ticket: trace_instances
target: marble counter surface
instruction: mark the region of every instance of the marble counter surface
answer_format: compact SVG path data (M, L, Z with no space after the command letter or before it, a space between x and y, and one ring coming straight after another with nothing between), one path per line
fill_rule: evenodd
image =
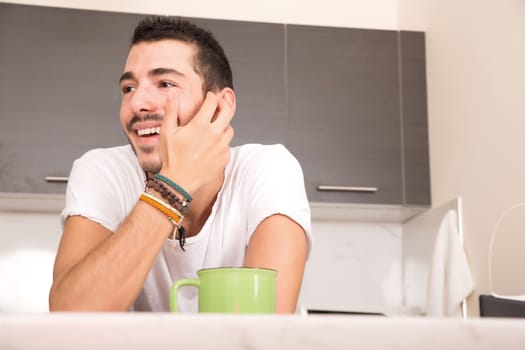
M525 349L525 319L435 319L400 317L393 318L365 316L308 316L292 315L288 316L195 314L178 315L167 313L128 314L124 313L55 313L51 314L0 314L0 349L67 349L86 350L99 349L124 350L141 349L328 349L448 349L507 349Z

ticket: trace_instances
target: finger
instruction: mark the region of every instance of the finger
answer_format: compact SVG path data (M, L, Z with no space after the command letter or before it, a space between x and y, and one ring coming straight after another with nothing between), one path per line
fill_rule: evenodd
M166 103L164 109L164 113L162 125L161 129L161 133L170 133L174 131L178 126L179 122L178 121L178 101L177 94L174 92L167 95L166 99Z
M202 105L197 113L191 121L197 123L204 123L209 124L213 118L217 107L218 99L216 94L212 92L207 92L204 100Z

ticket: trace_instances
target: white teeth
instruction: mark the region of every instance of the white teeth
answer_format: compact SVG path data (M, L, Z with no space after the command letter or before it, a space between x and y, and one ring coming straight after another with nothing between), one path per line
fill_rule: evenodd
M160 134L160 127L157 127L153 128L149 128L141 129L137 130L138 137L139 136L149 135L156 134Z

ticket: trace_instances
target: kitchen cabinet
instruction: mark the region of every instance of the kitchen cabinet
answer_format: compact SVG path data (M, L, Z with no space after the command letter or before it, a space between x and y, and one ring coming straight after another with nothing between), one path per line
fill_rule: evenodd
M127 144L119 120L120 92L117 84L129 50L129 42L133 29L143 15L8 4L0 4L0 46L6 48L0 56L0 119L3 125L0 131L0 192L33 193L65 193L65 182L55 182L56 178L67 178L73 161L89 149ZM284 25L205 19L193 19L199 24L212 31L223 45L232 66L238 101L236 117L232 123L236 133L233 145L250 142L269 143L284 143L285 107L284 78Z
M299 160L303 167L309 200L315 202L429 205L428 153L424 59L424 39L421 32L406 36L396 31L388 31L289 25L287 29L287 78L288 114L286 144Z
M43 193L64 193L66 184L46 181L46 177L67 177L74 159L91 148L112 146L127 143L119 121L119 106L120 96L118 81L130 45L126 41L138 17L134 15L119 15L119 20L114 22L112 13L8 4L4 3L0 5L0 93L0 118L2 125L0 129L0 192Z
M237 112L232 122L235 132L233 145L248 143L284 143L302 163L309 198L311 202L430 205L424 39L424 33L322 27L193 18L194 22L214 33L231 61L237 98ZM0 193L64 193L66 184L46 181L46 177L67 177L73 161L89 149L127 144L119 122L120 93L117 84L129 49L129 39L134 27L144 15L0 3L0 46L6 49L0 55L0 121ZM318 186L358 187L354 192L318 191Z
M239 145L250 143L272 144L285 142L285 115L286 111L285 92L285 64L284 25L278 24L191 18L192 22L212 32L223 48L229 60L233 73L233 84L236 92L237 104L236 112L232 125L235 131L235 135L232 145Z
M428 130L425 49L425 38L423 32L400 31L401 87L402 115L404 183L404 205L431 205L431 199Z

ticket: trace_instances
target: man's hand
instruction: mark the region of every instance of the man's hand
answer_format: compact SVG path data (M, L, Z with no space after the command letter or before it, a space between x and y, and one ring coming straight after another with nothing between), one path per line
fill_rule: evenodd
M214 93L208 92L200 109L193 118L184 126L178 126L178 105L177 96L170 96L167 100L163 121L160 133L160 153L162 164L161 174L177 182L190 193L194 193L207 183L215 180L223 174L224 169L230 158L230 150L229 146L234 134L230 123L234 114L234 107L224 98L218 96Z

